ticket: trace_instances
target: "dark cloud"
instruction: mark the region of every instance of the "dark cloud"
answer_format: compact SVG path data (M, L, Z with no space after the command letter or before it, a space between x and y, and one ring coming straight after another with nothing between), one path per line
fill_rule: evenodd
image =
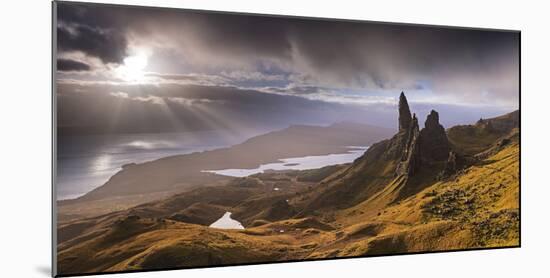
M88 64L78 61L70 59L57 59L57 70L62 71L89 71L91 68Z
M515 97L495 85L504 81L516 90L518 85L519 45L519 35L515 33L495 31L473 30L352 22L224 14L212 14L183 11L159 11L150 12L149 17L157 21L144 20L135 31L139 34L141 30L150 30L144 35L149 36L153 33L162 40L173 42L180 49L182 57L192 56L194 64L222 68L235 64L239 67L249 66L253 68L270 63L287 71L305 76L308 82L318 85L392 90L397 89L417 89L422 86L418 82L428 80L432 88L440 93L464 94L472 98L484 91L507 98Z
M105 8L64 4L59 4L58 14L57 35L57 45L60 52L71 51L79 51L89 56L98 58L104 63L115 63L120 64L127 55L128 42L126 37L125 28L113 20L116 15L108 12Z
M341 120L352 120L393 127L395 123L395 97L403 90L407 92L411 105L416 105L420 114L432 108L439 109L445 124L469 123L480 117L490 117L516 109L519 104L519 33L509 32L308 19L212 13L169 9L156 9L116 6L104 6L65 2L58 4L58 44L61 57L72 57L69 52L77 51L106 63L121 64L127 56L140 49L150 50L146 77L155 80L154 84L125 84L111 71L83 73L61 73L68 79L76 79L72 84L60 84L60 123L65 127L80 126L104 131L115 125L120 131L202 129L217 125L254 125L279 126L294 123L324 123ZM96 83L100 77L113 83Z
M131 36L136 42L153 47L173 47L169 50L179 52L181 56L171 59L177 62L185 61L195 69L220 69L249 67L253 70L268 67L279 67L284 71L301 75L310 83L317 85L392 90L413 90L422 87L418 81L429 81L430 88L440 93L459 94L475 99L483 92L510 99L516 97L519 81L519 34L508 32L354 22L228 14L209 13L170 9L160 9L109 7L69 4L59 18L63 22L74 23L83 28L82 33L89 32L88 39L69 41L60 45L73 44L73 48L101 57L104 62L120 62L127 52L127 36ZM63 36L70 35L61 30Z

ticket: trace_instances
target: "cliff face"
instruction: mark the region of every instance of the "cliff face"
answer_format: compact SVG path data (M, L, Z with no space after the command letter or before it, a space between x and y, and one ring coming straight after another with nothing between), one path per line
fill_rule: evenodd
M398 133L393 136L388 143L388 147L385 152L385 157L391 160L396 159L402 161L406 161L413 150L411 148L415 143L418 137L419 133L418 121L415 114L411 115L411 114L407 99L402 91L399 98L398 110L399 114L398 119ZM398 166L398 172L401 173L402 171Z
M419 147L418 140L419 142L420 133L419 129L418 122L416 115L413 115L409 128L405 130L404 137L405 141L399 142L402 144L401 151L402 154L401 159L397 166L396 171L396 176L405 175L414 175L416 171L419 166Z

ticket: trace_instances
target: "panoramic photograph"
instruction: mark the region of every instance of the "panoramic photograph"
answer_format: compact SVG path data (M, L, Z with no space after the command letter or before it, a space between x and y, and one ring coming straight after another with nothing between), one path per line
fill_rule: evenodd
M202 267L511 247L520 246L520 127L519 32L371 22L213 12L204 11L62 2L54 2L54 139L54 272L61 276L87 274Z

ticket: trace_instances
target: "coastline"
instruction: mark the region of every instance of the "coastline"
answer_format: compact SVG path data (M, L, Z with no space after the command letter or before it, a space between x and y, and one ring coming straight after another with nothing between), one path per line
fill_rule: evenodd
M77 198L71 199L65 199L57 201L59 219L61 223L75 219L81 218L82 216L91 217L102 214L123 210L140 204L158 200L196 188L197 187L191 187L183 190L179 190L152 192L143 194L132 194L124 196L116 196L108 197L96 200L86 200L82 198L89 192ZM320 150L314 153L305 156L320 156L349 153L353 149L348 146L332 146L324 150ZM138 166L145 163L154 163L155 161L167 159L169 160L199 154L228 149L226 148L222 148L214 150L197 152L187 154L170 156L161 158L151 161L138 164L134 164L130 167ZM198 174L215 176L222 180L213 184L218 185L222 182L237 178L233 177L211 173L205 173L203 172ZM265 164L282 162L284 158L277 158L268 162L256 165L258 166ZM252 165L250 164L239 164L242 165ZM119 172L124 170L122 167Z
M201 172L202 170L217 169L248 169L258 167L263 164L276 163L286 158L310 156L318 156L348 153L350 149L360 145L366 146L389 137L393 130L359 124L349 125L340 125L336 124L329 126L291 126L285 129L271 132L250 138L239 144L215 149L184 154L168 156L141 163L126 163L124 167L110 177L108 181L79 197L74 199L57 200L58 211L61 219L69 219L92 216L119 210L160 199L207 185L221 185L233 178L214 174Z

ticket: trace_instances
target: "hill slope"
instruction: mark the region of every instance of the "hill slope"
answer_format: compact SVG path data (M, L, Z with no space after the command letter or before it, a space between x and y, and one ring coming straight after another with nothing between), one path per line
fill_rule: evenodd
M222 185L191 191L122 211L87 219L71 221L59 226L59 271L64 274L122 270L221 265L228 264L369 255L488 247L519 246L519 126L515 112L501 117L481 121L474 125L449 128L446 132L438 122L437 112L430 113L424 129L419 129L414 114L407 117L408 107L403 95L400 107L400 129L394 137L375 144L361 157L351 164L306 171L275 172L234 179ZM215 229L207 227L226 211L232 211L233 217L245 226L244 230Z

